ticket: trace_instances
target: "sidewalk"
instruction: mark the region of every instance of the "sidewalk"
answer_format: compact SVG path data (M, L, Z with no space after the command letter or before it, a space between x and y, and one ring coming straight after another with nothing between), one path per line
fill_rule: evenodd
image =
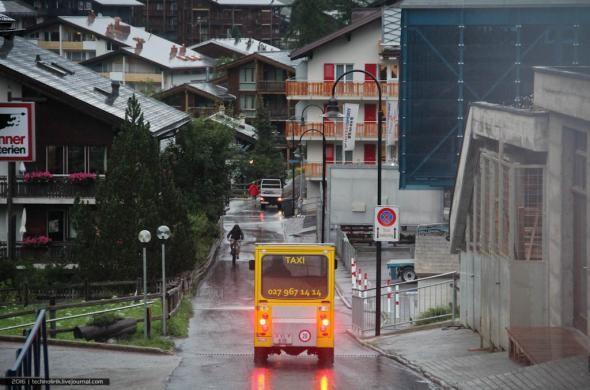
M590 389L590 373L588 369L588 357L575 357L527 367L520 366L509 359L507 352L490 352L480 349L480 336L472 330L459 327L442 327L428 330L421 330L385 335L371 339L359 340L363 344L423 374L429 379L445 388L466 389L579 389ZM352 293L351 273L340 262L336 274L336 288L349 310ZM375 265L374 252L358 251L357 265L361 267L363 273L367 272L370 280L374 286ZM386 269L382 270L383 280L388 279ZM382 259L394 258L390 253Z

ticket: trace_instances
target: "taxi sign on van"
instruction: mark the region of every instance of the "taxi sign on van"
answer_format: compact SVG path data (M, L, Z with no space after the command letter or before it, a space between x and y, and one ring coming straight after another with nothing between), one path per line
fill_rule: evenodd
M375 210L374 228L373 239L374 241L397 242L399 241L399 209L395 206L377 206Z

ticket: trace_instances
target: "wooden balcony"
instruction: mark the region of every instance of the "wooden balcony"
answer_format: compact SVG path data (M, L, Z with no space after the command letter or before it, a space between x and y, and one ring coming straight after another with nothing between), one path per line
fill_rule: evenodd
M333 81L310 81L288 80L285 83L287 98L296 100L301 99L328 99L332 94ZM378 89L376 85L373 81L368 81L364 82L338 82L336 89L336 96L340 98L359 98L359 100L374 100L378 98ZM398 82L381 82L382 98L398 97Z
M313 129L322 129L322 122L306 122L304 125L297 121L287 121L286 126L285 135L288 142L293 136L297 140L306 130ZM377 139L377 122L362 122L357 124L356 131L356 139ZM343 135L343 122L338 122L326 121L324 129L325 138L335 138L342 139ZM307 139L321 139L321 135L317 132L308 132L305 137ZM385 129L382 129L383 133L384 134Z
M285 94L285 81L265 80L257 81L256 89L258 93L277 94Z
M81 184L69 182L67 176L63 177L58 177L54 176L49 182L43 183L28 183L21 180L17 180L13 196L15 198L56 198L73 199L77 197L84 198L94 198L96 194L96 182L92 182ZM8 183L6 177L0 177L0 198L6 198L8 193Z
M322 162L305 162L303 165L305 177L311 179L321 179L322 173ZM376 162L374 161L368 161L366 162L346 162L345 165L353 166L375 166ZM327 166L335 164L342 164L341 160L337 160L332 162L327 162ZM326 175L328 174L326 171Z

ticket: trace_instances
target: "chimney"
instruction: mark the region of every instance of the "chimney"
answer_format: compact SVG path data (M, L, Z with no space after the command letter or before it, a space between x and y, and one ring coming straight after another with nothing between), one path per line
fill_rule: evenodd
M114 19L115 29L118 30L120 29L120 25L121 19L120 17L114 17Z
M175 57L176 57L176 56L178 52L178 48L173 44L170 51L170 59L171 59Z
M112 88L111 97L115 98L119 95L119 91L120 85L119 81L117 81L113 80L111 83Z
M92 10L91 9L88 15L87 20L87 21L89 25L93 23L95 21L96 17L96 15L94 11Z
M180 48L179 52L179 56L185 56L186 54L186 49L187 49L185 45L183 44Z
M143 38L139 37L135 37L132 39L136 41L135 53L138 54L143 48L143 44L145 41Z

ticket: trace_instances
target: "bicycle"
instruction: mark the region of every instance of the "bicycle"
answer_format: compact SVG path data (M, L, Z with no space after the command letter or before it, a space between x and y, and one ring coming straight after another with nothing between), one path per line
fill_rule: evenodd
M230 251L232 258L232 264L234 267L236 263L236 259L239 258L240 248L240 240L230 239Z

